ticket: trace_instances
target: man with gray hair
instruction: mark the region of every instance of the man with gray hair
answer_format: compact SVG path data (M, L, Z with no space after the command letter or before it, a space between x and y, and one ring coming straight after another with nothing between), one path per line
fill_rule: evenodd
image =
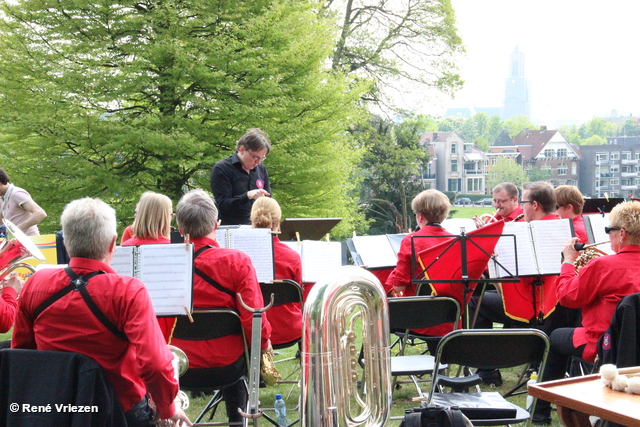
M259 128L250 129L237 141L234 154L216 163L211 171L210 180L211 190L220 213L221 225L229 225L250 224L250 213L254 199L270 195L271 191L268 172L263 163L271 149L271 143L266 133Z
M178 227L183 235L189 235L190 240L194 245L194 254L193 303L195 308L205 309L216 308L230 308L239 313L246 337L251 337L253 314L239 305L236 298L239 293L247 306L258 308L264 307L262 295L255 270L248 255L238 250L220 248L216 240L218 213L213 199L202 190L196 189L185 194L178 203L176 210L176 219ZM228 336L204 341L192 341L173 338L171 343L184 350L189 360L189 369L180 379L181 384L188 388L205 388L212 383L219 383L222 377L228 379L227 383L236 382L223 390L229 422L244 421L237 408L247 411L247 393L241 377L246 374L246 362L244 354L244 344L241 336ZM271 325L263 314L261 350L266 351L270 349Z
M191 423L183 411L173 403L179 389L172 365L173 356L166 346L155 315L148 292L141 280L117 274L110 266L115 249L117 236L115 211L99 199L84 198L70 202L62 213L61 220L66 248L71 258L67 268L45 269L34 273L24 285L19 304L11 343L13 348L77 352L92 358L103 368L105 375L113 386L126 417L129 426L148 426L154 417L148 398L149 393L156 405L156 419L171 420L180 425Z

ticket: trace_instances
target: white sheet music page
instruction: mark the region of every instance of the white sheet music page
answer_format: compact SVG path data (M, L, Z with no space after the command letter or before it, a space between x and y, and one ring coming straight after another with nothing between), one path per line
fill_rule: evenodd
M590 239L589 243L609 242L610 236L605 233L605 227L610 226L609 215L607 212L604 216L596 214L583 215L584 224L588 235ZM596 247L601 250L610 255L615 253L612 249L610 243L605 243Z
M334 242L306 240L302 242L302 260L303 282L315 283L325 275L342 266L342 261L341 246L340 242Z
M457 235L461 235L461 228L465 228L465 233L477 229L476 223L473 219L469 218L450 218L444 220L441 225L447 231L452 234Z
M218 228L216 231L216 240L221 248L227 248L227 229L222 229Z
M229 238L228 247L240 250L245 253L250 257L257 274L259 282L268 282L274 280L274 266L273 243L272 234L270 229L262 228L239 228L229 230Z
M530 223L532 231L535 250L538 262L539 273L543 275L553 275L560 274L561 266L561 255L566 241L572 239L570 219L560 219L558 220L532 221Z
M510 222L505 224L502 234L509 235L507 234L515 235L516 241L515 246L517 249L517 264L518 268L517 273L520 276L538 274L533 246L528 222ZM494 252L497 254L497 259L511 274L516 275L516 256L514 248L514 241L512 236L504 236L499 239ZM508 273L501 268L497 266L490 277L508 277Z
M352 239L353 244L363 263L364 267L371 268L387 267L394 268L397 263L397 256L394 251L388 238L386 235L379 235L375 236L354 236Z
M116 246L114 254L110 266L115 272L119 274L124 275L131 277L135 277L134 268L134 256L135 246Z
M138 264L139 278L145 285L150 295L156 316L185 314L185 306L190 311L192 307L193 258L192 246L187 250L186 244L160 244L158 245L143 245L138 247Z

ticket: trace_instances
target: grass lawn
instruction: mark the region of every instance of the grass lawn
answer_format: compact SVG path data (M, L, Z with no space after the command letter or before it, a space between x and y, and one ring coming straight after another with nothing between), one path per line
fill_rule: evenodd
M461 206L451 206L451 218L471 218L475 216L479 216L483 214L496 212L496 209L489 207L462 206Z

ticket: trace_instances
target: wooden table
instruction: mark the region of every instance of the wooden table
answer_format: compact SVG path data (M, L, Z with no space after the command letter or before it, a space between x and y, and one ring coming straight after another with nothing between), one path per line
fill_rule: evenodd
M533 396L556 404L558 409L558 416L562 423L569 427L591 427L588 416L594 416L627 426L640 426L640 395L632 395L624 392L614 391L602 383L599 374L534 384L529 387L529 394ZM640 367L631 367L618 370L620 374L640 373Z

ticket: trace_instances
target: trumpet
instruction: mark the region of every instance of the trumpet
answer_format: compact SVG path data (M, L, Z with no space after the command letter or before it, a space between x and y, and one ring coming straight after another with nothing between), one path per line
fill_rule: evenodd
M474 221L477 228L481 228L483 226L494 222L497 220L494 212L493 214L486 213L484 214L483 214L478 217L477 215L472 218Z
M43 262L45 261L45 257L37 247L20 229L7 219L3 219L6 229L6 238L0 245L0 280L4 279L11 272L19 268L24 268L33 273L35 271L34 267L27 263L21 262L29 258L33 258Z

